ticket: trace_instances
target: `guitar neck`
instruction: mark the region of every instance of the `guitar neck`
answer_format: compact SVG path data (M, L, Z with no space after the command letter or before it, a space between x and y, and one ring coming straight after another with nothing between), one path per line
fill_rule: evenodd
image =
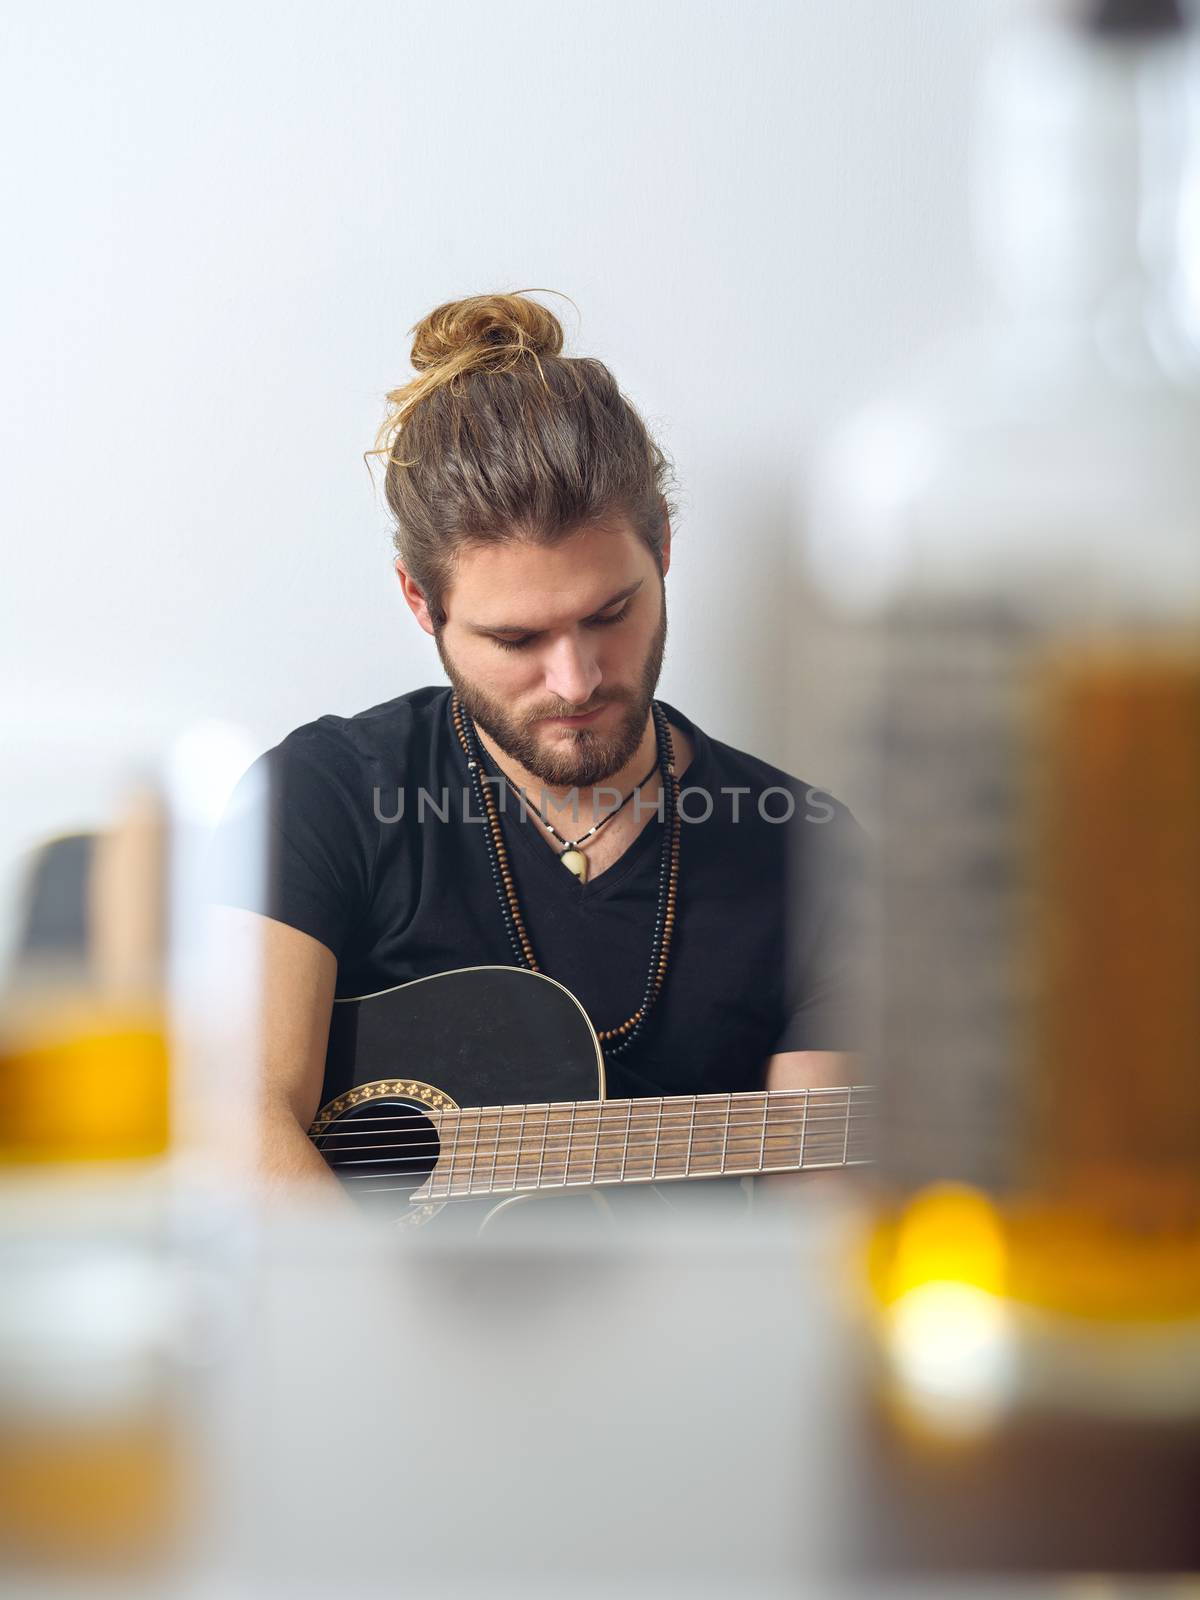
M866 1163L872 1092L869 1085L766 1091L752 1093L520 1105L440 1111L429 1114L439 1134L440 1156L420 1195L430 1199L532 1190L741 1175L851 1166Z

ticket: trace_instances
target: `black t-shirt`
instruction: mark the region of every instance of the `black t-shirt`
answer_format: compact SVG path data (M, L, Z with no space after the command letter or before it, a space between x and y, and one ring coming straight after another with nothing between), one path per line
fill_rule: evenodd
M861 1043L852 999L857 947L852 908L863 861L863 833L843 804L749 755L708 737L678 711L660 701L670 720L691 737L694 758L682 776L678 909L665 984L637 1040L620 1055L605 1057L611 1096L731 1092L761 1088L767 1060L779 1050L854 1050ZM351 717L326 715L295 730L256 763L269 777L269 884L264 903L223 873L222 835L231 842L248 822L242 803L262 774L245 779L218 834L218 898L259 911L310 934L335 953L339 999L371 994L416 978L463 966L516 964L494 884L481 819L450 713L449 688L417 689ZM524 920L540 969L575 993L598 1030L618 1025L636 1009L644 992L656 910L663 820L654 814L617 862L585 884L571 875L514 795L497 790L507 848Z

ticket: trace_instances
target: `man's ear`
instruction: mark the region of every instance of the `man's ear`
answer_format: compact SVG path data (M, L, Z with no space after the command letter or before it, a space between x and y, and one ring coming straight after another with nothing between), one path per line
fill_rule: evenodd
M662 507L663 523L663 537L662 541L660 563L662 574L665 576L669 568L671 547L671 526L665 500Z
M436 632L424 594L402 563L397 557L394 566L405 600L421 628L432 636Z

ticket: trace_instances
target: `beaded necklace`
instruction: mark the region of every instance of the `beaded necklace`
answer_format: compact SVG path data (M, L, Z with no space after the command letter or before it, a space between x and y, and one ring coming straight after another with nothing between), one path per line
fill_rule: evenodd
M666 975L676 914L679 862L678 780L675 773L673 741L665 713L655 700L651 704L666 813L660 856L657 906L648 971L642 1001L633 1014L617 1026L597 1031L597 1037L609 1055L617 1055L633 1044L661 991ZM483 763L474 727L455 694L450 702L454 727L466 759L479 808L487 823L484 832L493 879L509 939L517 964L534 972L542 972L525 927L491 786L483 782Z

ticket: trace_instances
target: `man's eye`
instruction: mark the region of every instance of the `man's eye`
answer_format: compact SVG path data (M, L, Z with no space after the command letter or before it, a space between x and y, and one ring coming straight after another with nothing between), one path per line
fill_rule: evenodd
M614 625L624 621L630 610L631 601L626 601L618 612L594 618L586 625L592 627L605 627ZM492 635L492 642L504 650L517 651L527 648L537 635L532 635L515 638L508 638Z
M591 625L601 627L610 626L622 622L626 617L629 611L631 602L627 601L616 613L595 618Z

